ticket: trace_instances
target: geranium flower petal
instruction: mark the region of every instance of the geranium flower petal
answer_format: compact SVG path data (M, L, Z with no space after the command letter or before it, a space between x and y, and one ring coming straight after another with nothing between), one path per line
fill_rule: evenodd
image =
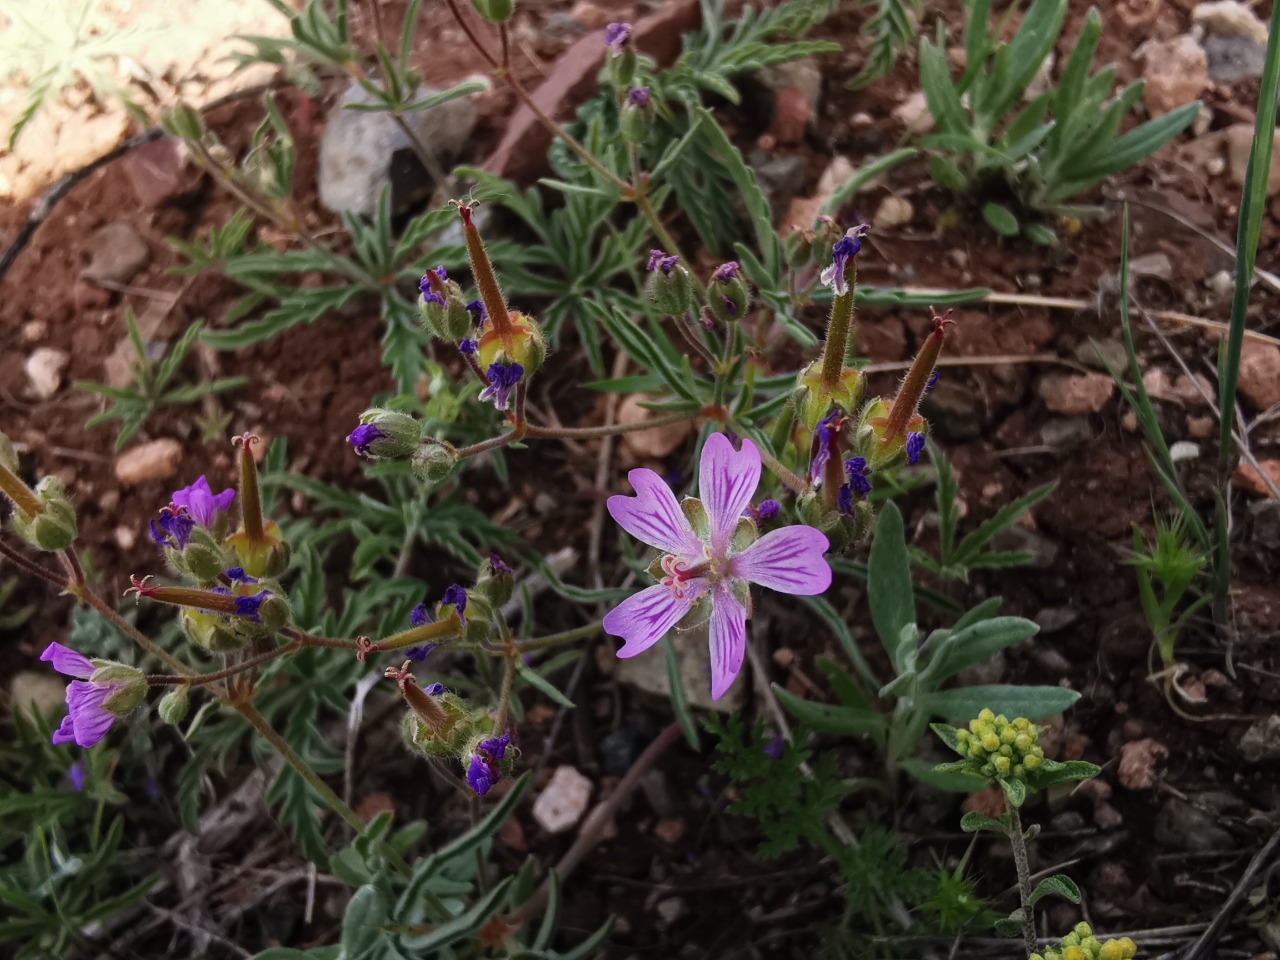
M636 492L635 496L614 495L607 500L608 512L620 526L635 538L666 553L695 557L701 556L700 545L689 522L668 485L653 470L642 468L629 471L628 479Z
M744 438L740 450L735 451L732 442L723 434L716 433L709 436L703 447L700 464L699 493L708 515L711 531L711 546L716 555L723 555L732 534L758 485L761 472L761 461L759 452L752 441Z
M607 633L623 638L625 643L616 653L621 658L629 658L642 653L660 640L689 611L696 599L706 589L700 580L689 581L690 588L683 597L677 597L669 587L657 584L631 596L606 614L602 625Z
M747 617L746 608L730 589L722 587L715 590L709 635L711 670L711 696L717 701L731 686L740 670L745 656L746 642L745 626Z
M51 642L40 655L40 660L51 663L54 669L63 675L87 679L94 673L95 668L90 660L72 649L57 642Z
M832 571L823 554L830 547L827 538L817 529L804 525L795 525L770 531L731 561L731 569L734 576L783 593L802 596L817 595L826 591L831 583Z

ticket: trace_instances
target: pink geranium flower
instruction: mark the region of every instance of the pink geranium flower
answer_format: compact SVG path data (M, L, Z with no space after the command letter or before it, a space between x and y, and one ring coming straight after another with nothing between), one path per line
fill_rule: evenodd
M116 718L116 714L104 706L107 698L129 686L125 678L95 684L90 679L98 669L92 661L75 651L54 641L41 653L40 660L50 662L57 673L76 678L67 686L66 697L68 712L51 738L54 745L73 742L84 748L91 747L103 738Z
M741 667L746 647L745 625L750 613L749 583L793 595L817 595L829 588L832 572L824 557L829 542L821 532L804 524L776 529L757 539L755 525L743 516L760 481L761 465L759 450L746 438L738 451L722 433L708 437L701 456L699 488L702 501L686 500L684 510L666 483L652 469L633 469L628 476L637 496L610 496L607 505L612 518L632 536L662 551L660 582L625 600L603 618L604 630L626 641L617 656L630 658L647 650L696 608L710 606L711 694L716 700L728 690Z

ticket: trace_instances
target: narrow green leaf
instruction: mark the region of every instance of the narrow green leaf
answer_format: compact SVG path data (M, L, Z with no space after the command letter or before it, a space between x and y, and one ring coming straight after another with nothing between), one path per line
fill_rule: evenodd
M687 741L693 750L700 752L701 748L697 725L690 712L679 668L678 660L672 635L668 633L661 641L672 708Z
M894 660L896 669L901 669L899 641L904 628L916 622L914 598L902 517L896 505L891 501L882 508L875 527L875 533L868 561L868 601L874 627L884 646Z
M883 736L887 723L886 718L873 710L819 703L802 699L774 683L774 691L779 701L797 720L814 729L822 732L846 735L870 735L878 739Z
M985 708L1012 718L1020 716L1035 720L1064 711L1079 699L1080 694L1068 688L1049 686L977 685L929 693L922 698L925 708L953 723L966 723L977 716Z
M555 702L571 710L575 705L568 697L546 678L518 658L514 661L516 671L521 678Z

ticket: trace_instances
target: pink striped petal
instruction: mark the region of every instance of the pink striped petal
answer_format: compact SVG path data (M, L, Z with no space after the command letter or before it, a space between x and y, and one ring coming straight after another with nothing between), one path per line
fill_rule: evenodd
M709 436L703 447L700 466L699 495L708 515L711 531L711 544L714 553L723 557L731 536L758 485L761 473L761 461L759 452L751 440L743 439L740 451L735 451L731 442L725 435L717 433Z
M827 538L817 529L804 525L795 525L770 531L730 561L733 576L784 593L801 596L817 595L827 591L832 579L832 570L823 556L829 546Z
M609 513L620 526L637 539L667 553L695 557L701 555L700 545L687 518L667 484L653 470L643 468L630 471L627 477L637 493L634 497L612 495L607 502Z
M747 610L730 589L721 586L715 592L709 635L711 670L711 693L713 700L717 700L730 688L741 668L744 659L746 646L745 626L747 617Z
M63 675L87 679L94 673L95 668L89 660L77 652L57 642L53 642L40 654L40 661L51 662L54 669Z
M706 590L704 581L691 580L685 597L676 597L668 586L655 585L631 596L605 615L603 625L606 632L624 639L625 643L616 653L621 658L628 658L642 653L660 640L691 608L696 600Z

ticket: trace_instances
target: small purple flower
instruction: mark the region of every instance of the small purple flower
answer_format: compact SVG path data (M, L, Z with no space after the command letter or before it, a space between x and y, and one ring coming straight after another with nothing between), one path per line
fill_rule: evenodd
M923 391L923 395L927 395L934 387L940 376L940 371L935 369L930 376Z
M474 325L479 326L484 322L487 316L486 310L482 301L478 299L470 301L466 305L467 311L471 314Z
M56 672L75 678L67 687L66 698L68 712L50 740L55 745L72 742L83 748L92 747L104 737L117 716L103 705L107 699L126 685L128 681L122 680L95 683L90 680L96 670L94 664L80 653L54 641L41 653L40 660L51 663Z
M907 436L905 445L908 464L913 465L917 464L921 453L925 446L925 435L919 432L910 432Z
M172 547L180 551L185 550L196 522L191 516L187 507L172 504L161 509L158 520L149 520L150 536L160 547Z
M419 287L424 303L434 303L443 307L445 303L444 297L433 289L433 283L443 284L447 279L447 272L442 265L430 270L420 279Z
M235 614L247 618L255 623L260 622L259 609L263 601L271 597L271 591L263 590L255 594L247 596L237 596L234 600Z
M478 396L482 401L493 400L496 408L501 411L507 410L509 405L509 396L511 391L524 374L524 370L520 363L512 363L508 364L494 363L489 366L487 373L489 384Z
M460 353L467 355L472 355L476 353L478 349L478 339L465 338L459 341L458 346Z
M622 53L622 49L632 35L632 28L630 24L625 22L614 22L607 25L604 32L604 43L612 56L618 56Z
M646 86L639 86L630 88L626 96L626 100L627 104L633 107L643 109L648 107L650 102L650 89Z
M867 460L859 455L845 460L844 466L846 481L837 492L837 508L841 514L852 517L854 504L853 495L856 491L860 498L864 498L870 493L872 485L870 479L866 476Z
M839 425L837 421L840 415L837 410L819 422L815 430L815 436L816 446L812 456L809 471L810 480L816 485L821 483L823 470L831 455L833 449L838 443Z
M413 608L410 614L410 625L414 627L423 626L434 621L425 603L420 603ZM422 662L438 644L426 644L407 649L403 653L404 658L417 662Z
M171 499L173 505L186 508L194 522L205 528L211 528L216 520L218 512L228 510L235 496L235 490L228 488L217 494L213 493L205 476L201 475L194 483L173 493Z
M514 572L512 568L503 561L496 552L491 552L489 556L490 567L495 574L509 574Z
M84 786L86 773L84 762L80 760L76 760L68 769L68 777L74 790L78 792L82 791Z
M148 776L144 782L144 789L149 798L156 799L161 795L161 788L158 782L154 777Z
M474 791L477 796L483 796L489 791L498 778L497 774L489 765L483 757L475 753L471 758L466 774L466 781L469 787Z
M777 516L780 510L780 505L778 501L771 499L767 499L762 501L756 506L749 511L755 521L760 522L773 519Z
M446 692L446 688L444 684L439 682L435 682L424 688L424 692L432 696L438 696Z
M646 271L651 272L660 269L668 275L680 258L676 255L667 255L664 250L656 249L651 249L646 266Z
M822 271L819 278L821 283L832 287L836 295L844 295L848 289L845 273L848 261L857 255L861 248L861 240L869 230L868 224L861 224L850 229L833 245L833 264Z
M242 567L233 567L225 570L224 573L227 578L233 582L248 584L255 584L259 582L257 578L247 575Z
M386 434L373 424L360 424L346 438L353 446L356 453L361 456L370 456L370 444L386 437Z
M453 605L461 618L465 611L467 604L467 596L466 591L460 584L453 584L445 590L441 600L442 605Z
M779 760L783 754L785 741L781 734L777 734L767 743L762 746L762 752L769 756L772 760Z
M502 773L499 762L505 759L506 750L512 736L507 733L502 736L483 740L478 743L469 763L466 778L468 784L478 796L482 796L501 778Z
M632 469L628 477L637 495L610 497L606 505L613 519L634 537L662 551L663 580L620 603L606 614L602 627L625 641L617 656L627 658L646 651L664 637L694 606L706 602L710 607L711 695L716 700L730 688L745 658L750 584L756 584L793 596L819 595L830 586L832 573L824 555L829 546L827 538L815 528L800 524L773 530L743 549L735 549L732 536L759 483L762 467L760 453L752 441L744 438L738 451L724 434L714 433L705 441L701 454L699 488L707 523L703 532L697 534L673 493L651 469Z
M711 277L712 281L725 282L729 282L737 278L740 268L738 262L734 261L728 261L717 268L713 273Z

